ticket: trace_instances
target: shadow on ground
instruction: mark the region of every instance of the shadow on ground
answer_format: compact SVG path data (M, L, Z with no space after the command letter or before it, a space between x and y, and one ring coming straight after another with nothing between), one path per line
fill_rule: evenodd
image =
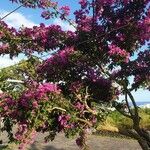
M46 148L45 146L43 150L66 150L64 149L58 149L52 146L46 146Z
M64 149L60 149L56 148L53 146L45 146L41 149L44 150L66 150ZM35 142L33 145L32 143L30 150L39 150L39 148L37 144Z

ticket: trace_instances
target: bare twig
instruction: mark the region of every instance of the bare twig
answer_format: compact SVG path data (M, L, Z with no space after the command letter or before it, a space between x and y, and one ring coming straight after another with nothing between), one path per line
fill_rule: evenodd
M65 21L67 21L70 25L76 29L76 26L75 25L71 20L64 16ZM52 8L57 12L55 13L57 13L61 15L62 15L62 13L58 11L59 10L55 7Z
M89 96L88 91L88 87L86 87L86 92L84 100L85 106L88 111L94 115L97 115L99 113L95 111L90 108L87 103L87 100Z
M56 110L60 110L61 111L66 112L66 110L60 107L54 107L51 109L48 110L51 111L52 111L56 109Z
M1 18L0 17L0 21L1 21L16 11L22 7L24 5L21 5L19 6L15 9L7 14Z
M92 124L88 121L80 118L76 118L76 120L84 123L88 125L88 126L92 126Z

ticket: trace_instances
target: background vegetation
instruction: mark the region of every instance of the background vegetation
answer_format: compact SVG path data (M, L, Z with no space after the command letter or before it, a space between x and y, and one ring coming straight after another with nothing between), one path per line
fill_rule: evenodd
M133 126L132 120L124 116L117 111L111 111L113 112L109 113L106 119L103 123L99 125L98 130L102 130L113 131L118 132L118 129L131 129ZM139 110L139 114L141 118L140 127L146 129L150 130L150 108L140 108Z

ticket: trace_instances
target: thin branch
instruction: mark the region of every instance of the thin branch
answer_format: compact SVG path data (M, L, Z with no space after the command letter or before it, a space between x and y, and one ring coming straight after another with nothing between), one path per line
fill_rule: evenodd
M106 69L101 66L103 65L101 65L99 66L102 72L109 77L112 75L106 70Z
M16 11L22 7L24 5L21 5L15 9L7 14L1 18L0 17L0 21L1 21Z
M76 120L84 123L88 125L88 126L92 126L92 124L88 121L80 118L76 118Z
M88 106L87 101L88 97L89 97L88 93L87 89L88 91L88 87L86 87L86 93L84 99L84 103L87 111L93 114L93 115L97 115L99 113L93 110ZM80 94L76 94L75 92L75 95L80 102L83 102L82 98Z
M71 20L64 16L65 21L66 21L72 26L76 29L76 27L72 21L71 23ZM56 12L57 13L61 15L64 15L62 13L58 11L56 7L52 7Z
M93 6L93 12L92 25L93 35L94 37L95 31L94 29L95 25L95 4L94 6L95 0L92 0Z
M78 94L74 93L77 99L81 102L82 102L82 98L80 94Z
M95 111L90 108L87 103L87 100L89 96L88 91L88 87L86 87L86 94L84 100L85 106L88 111L94 115L97 115L99 113Z
M125 99L127 106L129 112L132 117L133 115L133 114L130 108L127 96L127 93L125 93Z
M125 90L127 95L129 95L130 98L133 104L135 111L135 112L134 116L133 115L133 114L130 109L129 106L129 104L127 100L127 96L125 99L126 99L127 107L128 107L130 111L130 115L129 115L122 111L118 109L116 110L118 111L125 116L132 119L134 118L132 117L137 117L135 118L138 119L139 119L138 115L139 116L138 112L138 108L133 96L132 95L130 91L131 90L129 90L124 86L123 86ZM102 71L108 75L109 76L110 76L109 72L105 71L103 67L101 66ZM116 83L119 83L119 81L115 80Z
M56 109L59 110L66 112L66 110L62 108L58 107L54 107L54 108L51 109L54 110Z
M131 116L123 111L122 111L116 107L115 107L118 112L127 117L131 119L132 119L132 116Z
M66 112L66 110L60 107L54 107L51 109L49 109L50 112L56 109L56 110L60 110Z
M130 90L129 90L124 86L123 86L127 94L127 96L128 94L130 98L136 111L136 114L138 114L138 108L134 99L134 98L131 93ZM100 67L103 72L104 73L105 73L110 77L109 71L108 73L101 65ZM119 81L115 80L115 82L119 84ZM127 100L127 99L126 98L126 100ZM128 104L128 101L127 102ZM128 105L129 107L129 104Z

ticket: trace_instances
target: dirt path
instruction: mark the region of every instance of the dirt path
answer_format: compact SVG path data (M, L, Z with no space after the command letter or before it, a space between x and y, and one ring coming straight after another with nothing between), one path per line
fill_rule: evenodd
M91 135L88 140L88 145L90 146L91 150L141 150L140 146L139 145L135 140L129 139L122 139L118 138L104 137L99 136ZM31 145L29 149L32 150L78 150L78 147L76 146L75 139L66 139L61 133L60 136L59 134L53 142L46 143L48 144L43 143L43 137L42 135L38 135L35 143ZM14 147L10 148L13 150L18 150ZM6 142L6 140L3 141L5 141L4 145ZM2 138L4 139L4 135Z

